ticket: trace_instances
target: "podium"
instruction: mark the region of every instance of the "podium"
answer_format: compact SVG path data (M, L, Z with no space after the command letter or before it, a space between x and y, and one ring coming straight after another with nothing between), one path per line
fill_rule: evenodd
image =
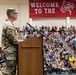
M34 38L20 42L18 45L18 75L43 75L43 70L44 72L43 67L44 67L43 60L43 45L42 47L43 43L42 40L43 42L42 37L36 37Z

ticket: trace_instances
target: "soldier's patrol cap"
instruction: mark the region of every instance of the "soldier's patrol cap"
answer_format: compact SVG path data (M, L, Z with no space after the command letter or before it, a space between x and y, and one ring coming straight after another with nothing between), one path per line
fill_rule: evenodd
M18 11L14 8L8 8L6 13L7 13L8 16L11 12L15 12L13 13L18 14Z

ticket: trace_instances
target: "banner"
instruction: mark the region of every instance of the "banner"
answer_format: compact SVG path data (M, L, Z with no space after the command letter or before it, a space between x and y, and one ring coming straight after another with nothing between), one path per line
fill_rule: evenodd
M32 18L38 18L51 17L76 17L76 0L29 0L29 17Z

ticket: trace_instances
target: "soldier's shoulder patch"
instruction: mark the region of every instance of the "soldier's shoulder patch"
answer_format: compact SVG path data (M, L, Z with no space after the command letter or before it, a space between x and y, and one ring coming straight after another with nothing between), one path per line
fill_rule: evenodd
M9 25L8 28L9 29L14 30L13 26Z

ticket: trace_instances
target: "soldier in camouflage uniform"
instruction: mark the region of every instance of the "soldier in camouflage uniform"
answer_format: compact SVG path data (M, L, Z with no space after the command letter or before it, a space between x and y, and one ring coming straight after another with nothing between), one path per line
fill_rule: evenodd
M18 19L17 18L18 14L17 16L18 12L13 8L9 8L8 10L7 8L7 16L8 18L3 26L2 37L2 51L5 56L6 60L6 66L5 73L2 74L5 75L15 75L16 71L17 57L17 51L18 41L15 29L13 22Z

